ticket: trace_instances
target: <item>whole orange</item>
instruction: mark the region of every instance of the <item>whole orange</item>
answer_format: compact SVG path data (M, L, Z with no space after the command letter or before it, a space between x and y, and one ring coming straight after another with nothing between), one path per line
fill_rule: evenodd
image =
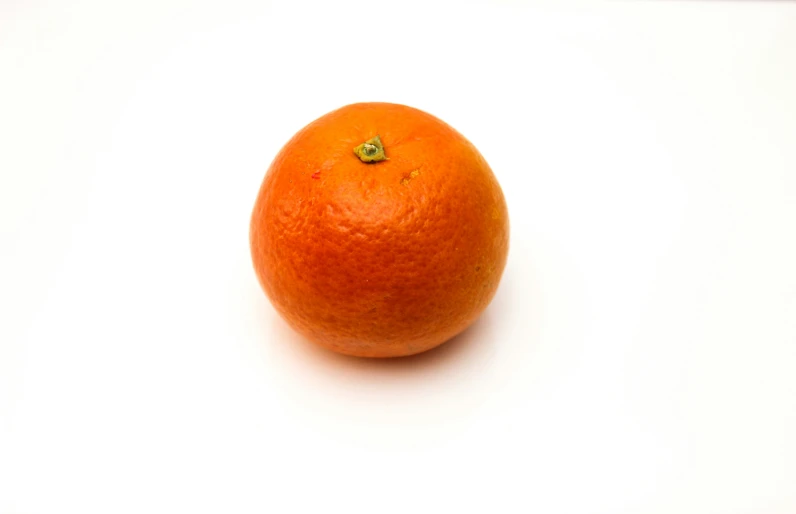
M301 129L280 151L266 173L255 204L250 225L250 243L255 272L272 305L294 329L318 344L340 353L368 357L394 357L419 353L440 345L468 327L488 305L497 289L507 258L509 238L508 213L503 193L487 162L470 142L439 118L408 106L386 103L358 103L330 112Z

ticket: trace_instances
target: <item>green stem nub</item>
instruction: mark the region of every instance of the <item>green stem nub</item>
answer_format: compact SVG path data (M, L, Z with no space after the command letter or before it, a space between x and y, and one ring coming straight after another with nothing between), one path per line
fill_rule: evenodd
M382 142L381 141L379 135L376 136L355 147L353 151L362 162L371 163L387 160Z

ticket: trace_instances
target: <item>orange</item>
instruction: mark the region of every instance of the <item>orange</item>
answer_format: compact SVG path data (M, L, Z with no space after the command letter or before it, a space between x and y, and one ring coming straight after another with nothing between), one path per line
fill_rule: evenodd
M494 297L507 259L509 236L508 212L502 191L486 160L468 140L440 119L411 107L387 103L358 103L330 112L301 129L278 153L266 174L254 206L250 228L250 243L254 268L261 285L276 310L296 330L319 345L344 354L367 357L397 357L426 351L447 341L473 323Z

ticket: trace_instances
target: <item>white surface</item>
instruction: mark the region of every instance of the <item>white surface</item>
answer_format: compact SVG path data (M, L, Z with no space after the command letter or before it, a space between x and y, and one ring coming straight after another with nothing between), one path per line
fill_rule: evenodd
M73 2L4 0L0 10L0 513L349 512L731 513L786 514L796 509L796 5L776 2L575 4L462 3L448 9L404 2L319 6L294 2ZM250 270L247 235L250 210L265 169L280 146L301 126L340 105L368 99L406 103L439 115L471 139L491 163L506 193L512 224L512 247L500 291L481 321L457 341L417 358L384 362L342 358L304 343L274 314Z

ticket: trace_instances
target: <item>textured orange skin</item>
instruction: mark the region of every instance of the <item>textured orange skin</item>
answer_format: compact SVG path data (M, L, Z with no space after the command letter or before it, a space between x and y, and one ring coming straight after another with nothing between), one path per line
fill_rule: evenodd
M447 124L429 114L407 106L385 103L361 103L346 106L323 116L299 131L281 150L266 173L251 218L250 239L253 264L262 287L275 308L294 329L316 343L340 353L366 357L397 357L423 352L445 342L468 327L488 305L496 292L507 258L509 238L508 212L502 191L486 161L469 141ZM389 160L365 164L355 155L352 148L379 134Z

